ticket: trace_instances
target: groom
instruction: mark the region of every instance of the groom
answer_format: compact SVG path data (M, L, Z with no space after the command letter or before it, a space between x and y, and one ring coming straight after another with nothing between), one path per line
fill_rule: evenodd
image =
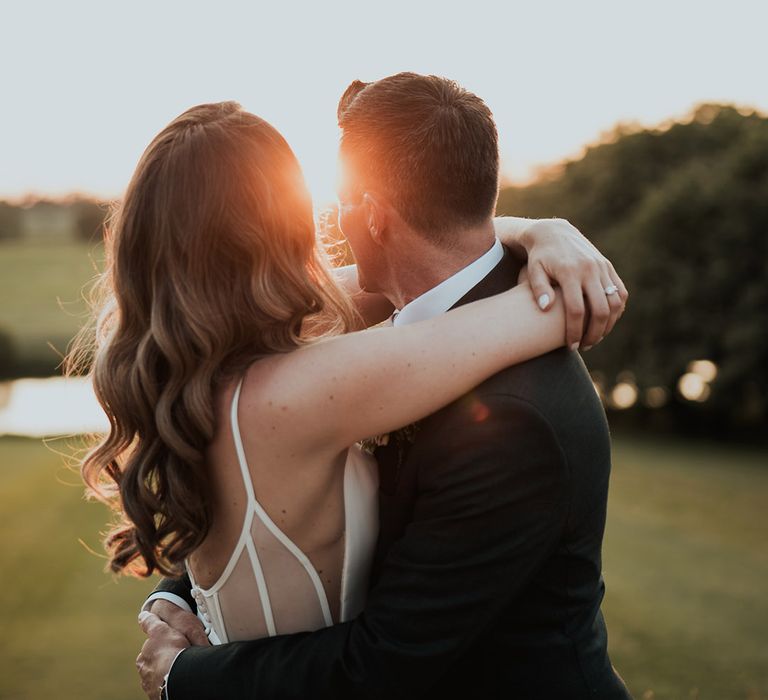
M601 405L578 353L562 349L499 373L459 400L390 439L375 451L380 468L380 534L367 606L357 619L317 631L209 647L187 647L173 662L166 689L171 700L355 698L417 698L624 699L630 697L608 658L606 628L600 609L603 593L601 554L610 467L609 433ZM340 196L340 224L354 251L362 288L386 294L398 310L395 326L427 319L454 307L504 291L516 283L521 264L495 240L492 219L498 184L498 139L491 113L481 99L441 77L400 74L369 84L353 83L339 105L342 162L347 172ZM176 651L169 628L151 617L148 662L169 667ZM161 583L159 597L189 599L188 581Z

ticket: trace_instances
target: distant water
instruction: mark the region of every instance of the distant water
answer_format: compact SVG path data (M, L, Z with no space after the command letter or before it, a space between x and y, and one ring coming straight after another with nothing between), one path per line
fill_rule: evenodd
M39 437L104 432L108 429L108 422L94 395L90 381L86 378L69 378L53 377L44 379L23 379L0 384L0 435L16 435Z

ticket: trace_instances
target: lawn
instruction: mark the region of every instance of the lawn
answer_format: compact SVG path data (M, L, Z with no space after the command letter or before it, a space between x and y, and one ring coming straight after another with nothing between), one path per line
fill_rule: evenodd
M66 449L66 443L50 443L48 448L33 440L2 438L0 442L0 566L2 573L0 600L4 628L0 644L0 699L37 700L48 698L89 700L97 698L115 700L143 698L132 664L141 644L142 636L135 622L139 604L152 583L127 579L116 581L103 571L104 561L86 550L86 546L100 551L99 532L106 520L106 510L99 504L84 502L78 476L64 467L62 457L53 451Z
M88 282L96 276L96 265L103 262L103 248L99 245L81 243L52 241L47 243L5 242L0 243L0 309L0 331L9 332L15 341L18 355L33 362L42 358L50 358L49 365L56 366L54 351L47 346L51 342L60 353L64 350L68 341L83 323L86 306L82 294Z
M637 697L659 698L768 699L768 520L765 507L768 496L768 452L653 440L643 441L617 441L604 552L604 572L607 588L605 608L613 660Z
M607 595L604 605L613 660L638 699L768 699L768 525L764 514L768 485L768 452L684 443L617 439L604 561ZM64 468L57 451L65 448L60 441L46 447L32 440L2 438L0 444L0 569L3 573L0 600L4 624L0 652L0 699L29 700L40 698L134 700L142 698L132 664L142 641L135 620L138 605L152 585L151 581L115 580L102 572L104 562L77 541L98 550L98 532L106 517L102 506L83 502L76 475Z

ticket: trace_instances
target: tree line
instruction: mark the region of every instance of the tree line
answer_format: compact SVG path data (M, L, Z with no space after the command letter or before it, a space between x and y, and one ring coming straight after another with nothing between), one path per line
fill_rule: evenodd
M4 241L22 241L29 238L49 238L56 237L85 242L95 242L101 239L109 208L107 203L84 197L70 197L61 201L41 199L19 203L0 201L0 243Z
M651 424L662 423L724 435L763 434L768 426L768 120L760 114L725 105L702 104L687 119L654 129L617 128L610 138L587 149L583 157L560 165L529 186L507 187L500 192L498 212L531 217L564 216L577 226L612 260L632 294L624 318L609 339L584 356L589 367L609 388L621 381L635 386L638 397L626 419ZM681 390L681 380L695 360L709 360L717 370L699 393L693 379L693 400Z

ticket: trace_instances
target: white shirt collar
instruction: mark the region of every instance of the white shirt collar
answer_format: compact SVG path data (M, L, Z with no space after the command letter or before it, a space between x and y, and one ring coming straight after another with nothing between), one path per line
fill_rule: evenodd
M504 248L497 238L492 247L483 255L450 277L407 304L393 316L393 326L405 325L433 318L447 311L452 307L496 267L504 255Z

